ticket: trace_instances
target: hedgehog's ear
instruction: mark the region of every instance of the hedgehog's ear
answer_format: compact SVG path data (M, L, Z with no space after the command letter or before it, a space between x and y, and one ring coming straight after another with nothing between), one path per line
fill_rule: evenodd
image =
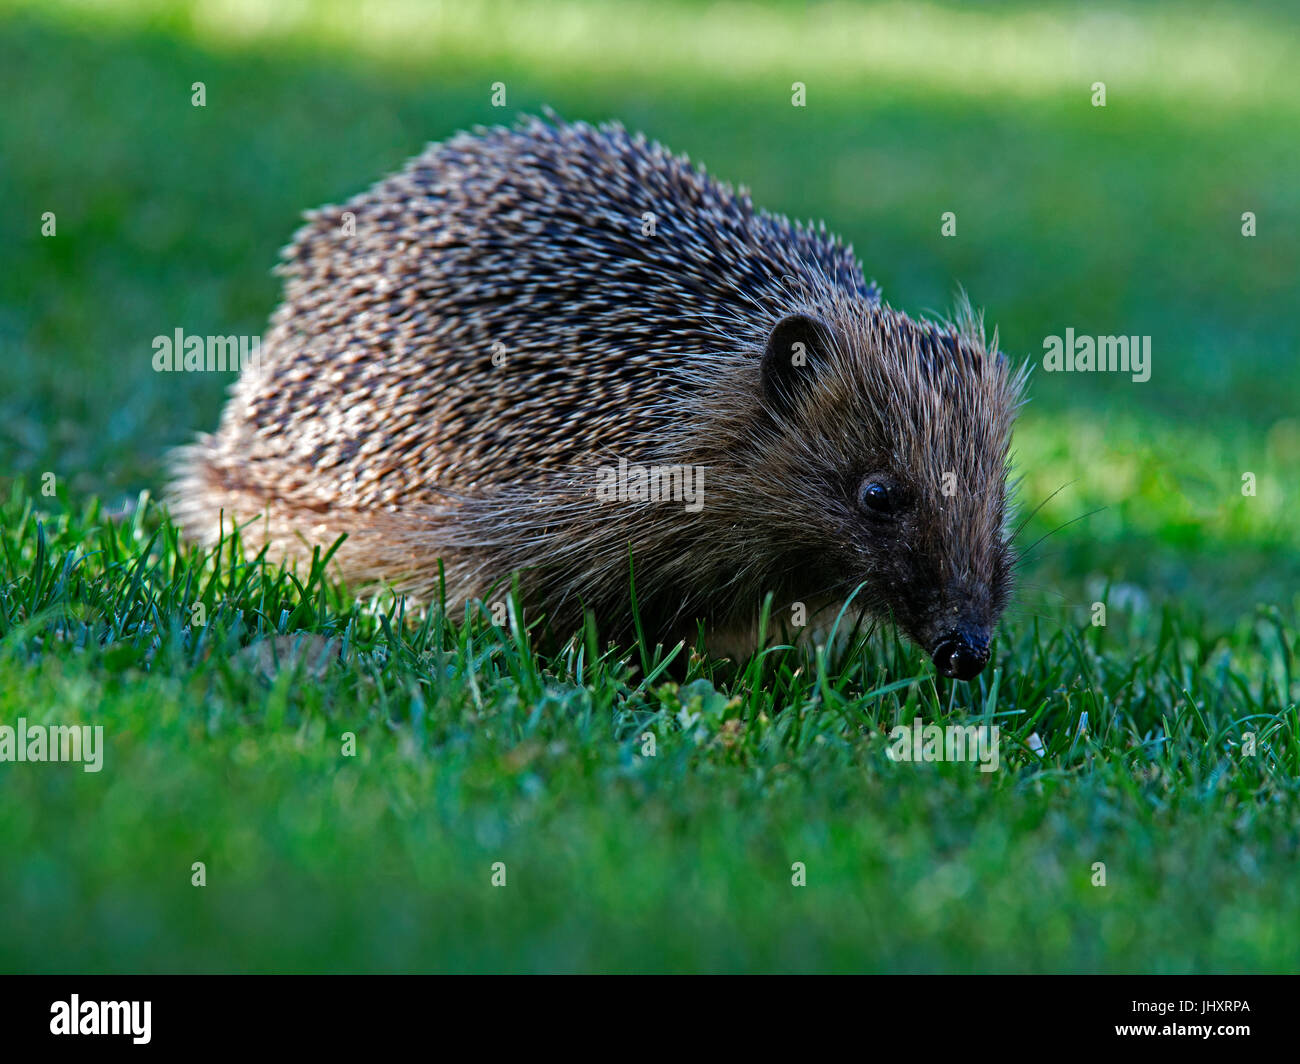
M761 382L763 401L769 409L786 412L791 409L804 389L809 386L828 356L832 340L830 328L820 319L802 313L795 313L784 318L775 325L769 335L761 363Z

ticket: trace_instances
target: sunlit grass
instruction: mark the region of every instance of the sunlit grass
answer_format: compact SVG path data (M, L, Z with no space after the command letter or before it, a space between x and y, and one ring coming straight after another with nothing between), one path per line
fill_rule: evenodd
M518 70L571 69L669 84L678 80L763 82L774 98L788 95L790 80L808 82L814 103L819 92L841 93L855 86L980 97L1028 98L1065 92L1085 98L1094 82L1106 81L1118 107L1176 102L1186 121L1208 108L1300 108L1290 75L1300 61L1300 43L1246 6L1193 6L1186 10L1128 5L1064 5L1043 10L916 3L703 4L631 2L479 3L408 0L267 3L263 0L197 0L182 13L175 4L153 0L39 0L40 9L128 28L157 24L205 46L236 47L265 42L324 47L417 70L421 64L450 61L498 62L498 77L507 83Z
M1176 435L1137 416L1107 416L1094 411L1078 411L1047 419L1025 418L1016 438L1017 465L1024 475L1023 501L1031 506L1062 489L1041 511L1044 522L1056 525L1102 506L1107 509L1078 530L1084 534L1118 539L1135 534L1157 534L1168 525L1195 525L1205 540L1236 548L1253 541L1300 550L1300 532L1291 509L1292 474L1297 458L1285 421L1268 434L1242 428L1225 433ZM1253 474L1253 483L1242 480L1244 474Z

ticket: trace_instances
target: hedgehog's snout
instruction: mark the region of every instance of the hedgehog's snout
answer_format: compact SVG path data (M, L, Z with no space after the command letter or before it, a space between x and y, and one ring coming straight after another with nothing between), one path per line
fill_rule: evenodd
M940 639L931 652L937 671L943 676L963 680L971 680L982 671L989 659L989 641L987 632L964 628L949 633Z

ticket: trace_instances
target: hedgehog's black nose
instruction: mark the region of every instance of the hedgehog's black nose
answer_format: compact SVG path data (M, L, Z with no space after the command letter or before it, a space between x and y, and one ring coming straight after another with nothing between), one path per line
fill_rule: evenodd
M987 644L977 647L969 640L960 635L953 635L944 639L937 645L932 654L937 671L943 676L969 681L980 673L989 659L989 650Z

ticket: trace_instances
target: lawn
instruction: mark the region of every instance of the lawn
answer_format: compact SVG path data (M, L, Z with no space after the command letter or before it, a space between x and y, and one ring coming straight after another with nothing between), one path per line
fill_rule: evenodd
M0 3L0 723L102 724L103 769L0 762L0 971L372 971L451 970L1300 971L1300 557L1295 470L1300 461L1300 198L1300 17L1283 4L762 4L386 5L214 3ZM355 598L327 577L186 546L159 507L168 449L215 425L228 380L214 374L154 374L151 341L158 334L260 333L278 295L271 269L301 210L356 193L432 140L549 105L569 119L622 120L751 189L759 204L842 232L896 307L943 312L964 287L1015 358L1040 360L1047 335L1150 335L1152 379L1035 372L1014 447L1026 512L1024 582L975 683L939 684L926 658L885 632L838 651L716 661L689 649L607 645L594 630L543 654L517 619L408 614L385 596ZM902 764L887 757L893 727L923 720L1000 726L999 771L962 763ZM808 107L790 106L791 82L808 85ZM509 107L489 106L499 80Z

